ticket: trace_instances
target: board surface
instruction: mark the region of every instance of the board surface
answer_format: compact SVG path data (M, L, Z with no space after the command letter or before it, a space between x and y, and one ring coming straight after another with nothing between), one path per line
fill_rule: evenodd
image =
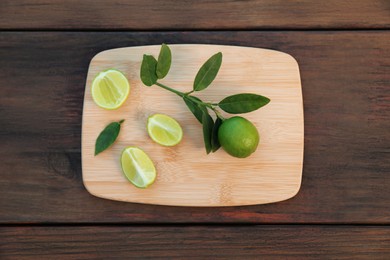
M174 94L156 86L145 87L140 80L139 72L143 54L152 54L157 58L160 46L145 46L114 49L99 53L91 61L88 73L84 101L82 129L82 165L84 185L91 194L103 198L130 202L182 206L232 206L270 203L292 198L299 190L301 182L303 161L304 129L302 94L298 64L294 58L288 54L276 51L256 48L215 45L170 45L173 54L171 70L161 83L184 92L190 91L196 74L201 65L212 55L220 50L223 54L223 62L217 78L207 89L194 94L205 101L218 102L227 96L240 93L256 93L269 97L271 102L259 110L243 115L256 125L260 134L260 145L256 152L249 157L244 159L231 157L221 149L215 153L207 155L204 148L201 126L180 98ZM90 89L93 79L100 71L114 68L123 72L129 80L131 86L129 98L120 109L108 111L98 107L92 100ZM154 161L158 174L155 184L146 189L138 189L125 179L120 169L120 153L126 146L137 146L143 149ZM172 116L182 125L184 133L182 142L174 147L163 147L153 142L149 137L146 130L147 117L155 113L162 113ZM119 136L113 147L94 157L95 139L109 122L125 119Z

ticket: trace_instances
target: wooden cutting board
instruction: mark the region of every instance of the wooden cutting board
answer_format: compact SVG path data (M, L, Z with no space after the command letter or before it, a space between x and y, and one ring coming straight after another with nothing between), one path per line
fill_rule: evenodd
M292 56L282 52L256 48L215 45L184 45L170 45L172 52L172 65L168 76L160 82L184 92L191 90L194 78L199 68L210 56L219 51L223 52L223 62L217 78L207 89L195 94L203 100L217 102L230 95L240 93L257 93L268 97L272 100L268 105L256 111L242 115L257 125L261 138L259 148L250 157L243 159L231 157L221 149L213 154L206 155L204 147L201 126L178 96L156 86L145 87L140 80L140 67L143 54L152 54L158 56L160 46L144 46L114 49L101 52L92 59L87 78L85 93L82 128L82 165L84 185L91 194L103 198L129 202L183 206L231 206L269 203L289 199L299 191L301 181L303 158L304 128L302 94L298 64ZM99 72L112 68L118 69L126 75L131 85L129 98L121 108L111 111L100 108L93 102L90 91L92 81ZM146 189L138 189L125 179L121 171L120 162L121 151L128 146L137 146L143 149L154 161L158 174L155 184ZM149 137L146 130L147 117L155 113L164 113L173 117L182 125L184 133L183 141L175 147L163 147L153 142ZM109 149L95 157L94 152L95 139L109 122L125 119L119 136L115 144Z

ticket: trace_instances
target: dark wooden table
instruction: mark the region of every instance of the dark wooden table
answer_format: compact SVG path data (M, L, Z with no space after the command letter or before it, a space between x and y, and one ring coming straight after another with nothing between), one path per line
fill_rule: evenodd
M0 249L0 259L96 259L140 257L174 258L225 258L256 259L261 258L390 259L390 2L385 0L335 1L237 1L153 1L149 0L85 1L3 0L0 4ZM92 56L103 50L120 47L164 43L211 43L269 48L289 53L296 58L300 66L304 100L305 126L305 152L302 188L296 197L280 203L242 207L200 208L157 206L117 202L96 198L88 193L82 183L80 143L83 97L88 66Z

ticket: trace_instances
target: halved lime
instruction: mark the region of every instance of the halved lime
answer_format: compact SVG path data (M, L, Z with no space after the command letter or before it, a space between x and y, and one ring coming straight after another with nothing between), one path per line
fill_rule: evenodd
M128 81L124 74L117 70L111 69L106 71L100 72L93 81L91 90L93 99L96 104L101 107L107 109L116 109L120 107L124 103L128 96L130 91L130 86Z
M176 120L169 116L162 114L154 114L148 118L147 126L147 130L150 137L156 142L161 145L166 146L172 146L176 145L181 141L183 136L183 132L181 126Z
M121 157L121 164L122 170L127 179L138 188L146 188L154 182L156 178L156 170L154 165L152 161L148 155L142 150L136 147L130 147L125 148L122 152Z

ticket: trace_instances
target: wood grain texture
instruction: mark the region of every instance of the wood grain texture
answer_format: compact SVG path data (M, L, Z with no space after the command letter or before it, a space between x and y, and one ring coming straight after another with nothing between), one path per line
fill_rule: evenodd
M104 33L78 32L0 32L0 65L1 69L0 86L0 154L2 162L0 166L0 219L1 223L60 222L123 222L127 223L174 222L187 222L316 223L390 223L390 174L389 148L390 110L390 53L388 47L390 32L226 32ZM84 188L81 178L81 131L82 103L88 66L92 57L99 52L110 48L162 43L191 43L239 45L276 49L293 55L300 65L303 91L305 116L305 155L301 191L292 199L279 203L256 206L225 208L183 208L145 205L108 201L91 196Z
M243 1L236 0L220 1L201 0L197 1L185 0L181 1L169 0L165 1L145 0L125 0L109 1L99 0L69 1L53 0L49 1L43 0L3 0L0 4L0 28L5 29L124 29L132 30L209 29L269 29L280 28L284 29L311 28L390 28L390 2L385 0L325 1L296 0L292 1L277 0L273 1L265 0Z
M272 100L268 105L259 110L243 115L257 127L261 137L259 148L249 158L235 158L222 151L207 155L203 143L202 127L179 96L155 86L147 87L140 80L140 70L143 54L152 54L157 58L161 45L121 48L105 51L94 56L89 67L85 92L82 126L82 161L83 183L91 194L99 197L122 201L175 206L234 206L270 203L288 199L296 195L300 188L302 172L304 135L302 92L298 64L292 56L278 51L257 48L217 45L174 44L170 46L173 56L170 72L165 78L159 81L184 93L191 90L196 73L204 62L215 53L223 52L223 63L217 77L209 88L193 94L206 102L218 102L228 96L240 93L254 93L264 95ZM112 68L122 71L130 82L131 88L128 100L118 109L114 111L103 109L96 105L91 94L92 82L100 72ZM119 159L124 148L129 146L136 146L145 151L152 159L157 170L157 180L147 189L136 188L126 179L122 172ZM183 140L176 147L162 147L151 140L146 130L147 118L156 113L162 113L173 117L181 124L184 133ZM98 156L94 156L96 138L108 123L125 119L118 139L111 148ZM223 112L225 118L233 116Z
M169 259L175 258L186 259L203 259L207 258L218 259L361 259L388 259L390 255L390 227L312 226L249 226L209 227L205 226L185 227L168 226L162 227L115 227L111 226L93 227L69 227L8 227L0 229L0 258L4 260L15 259L21 260L28 259L85 259L111 259L146 258Z

